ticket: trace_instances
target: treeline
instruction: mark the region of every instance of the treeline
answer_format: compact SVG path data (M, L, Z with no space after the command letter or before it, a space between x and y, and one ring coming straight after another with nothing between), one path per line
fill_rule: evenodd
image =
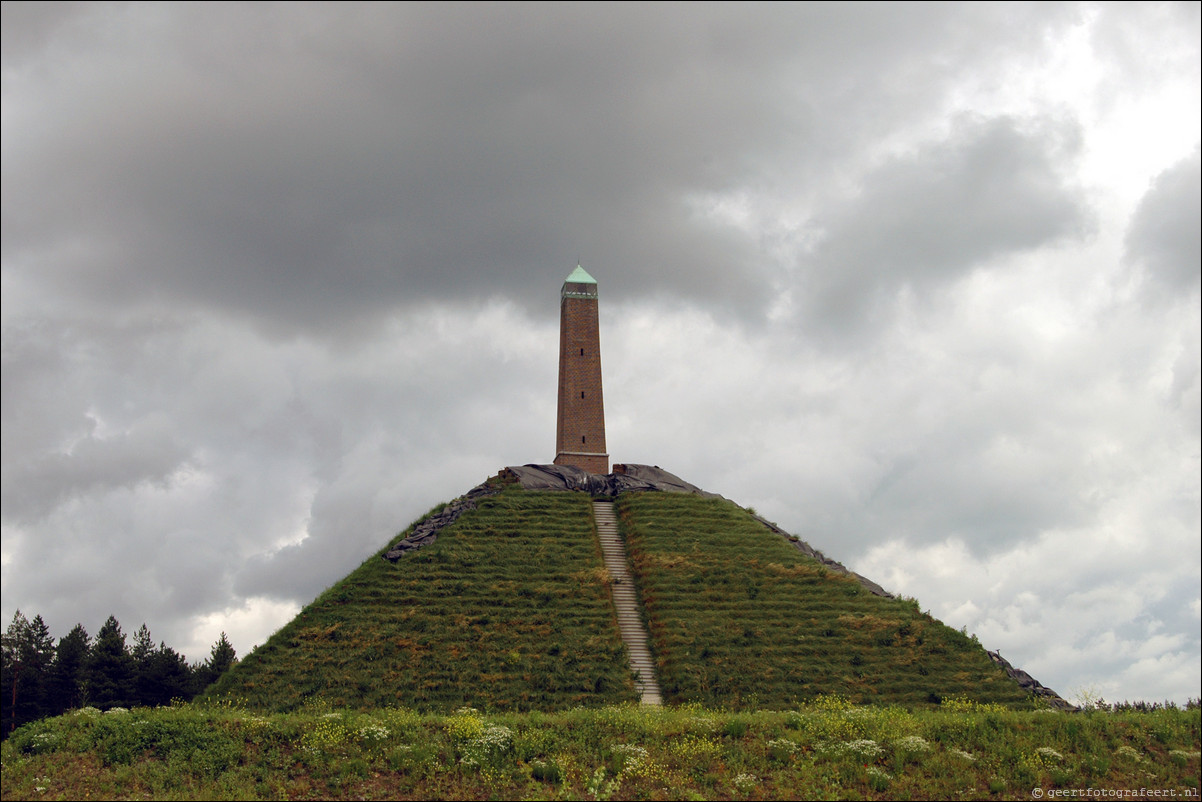
M2 638L2 680L0 684L0 724L4 737L25 723L85 706L106 710L116 707L156 706L193 698L237 662L236 653L223 631L204 663L190 664L184 657L161 641L156 647L145 623L138 629L129 645L118 621L110 615L93 640L80 623L56 643L40 614L29 620L18 609Z

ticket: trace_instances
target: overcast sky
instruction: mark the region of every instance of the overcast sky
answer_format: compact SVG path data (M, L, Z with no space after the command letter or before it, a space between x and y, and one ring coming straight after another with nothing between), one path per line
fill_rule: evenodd
M94 635L109 613L200 661L224 629L241 656L424 512L512 464L550 461L554 454L559 285L579 261L599 282L608 442L613 462L653 463L749 507L1009 658L1064 696L1183 701L1200 695L1200 4L536 5L3 4L3 625L17 610L42 614L57 637L79 621Z

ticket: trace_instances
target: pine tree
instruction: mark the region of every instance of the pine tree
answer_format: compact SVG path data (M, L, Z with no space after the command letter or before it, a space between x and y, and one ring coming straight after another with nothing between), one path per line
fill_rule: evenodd
M158 703L154 700L157 695L154 687L155 683L153 659L156 650L147 625L144 622L134 635L134 644L131 650L131 655L134 671L134 692L132 702L139 706L153 706Z
M39 613L30 623L29 636L26 644L25 665L28 675L27 687L29 691L24 694L24 704L18 706L16 713L27 721L32 721L49 714L48 703L48 670L55 656L54 639L47 625Z
M47 626L39 614L30 622L18 609L4 635L2 649L3 677L0 681L0 704L4 705L0 723L6 733L25 723L35 720L46 714L46 670L54 656L54 642Z
M219 639L213 646L208 664L209 669L213 672L215 681L237 662L236 652L230 643L224 630L220 635Z
M177 699L186 701L191 698L192 670L185 658L161 642L159 647L150 657L151 672L150 693L148 700L143 704L154 705L166 705Z
M77 623L67 635L60 639L56 648L55 656L48 673L47 690L47 715L55 715L83 706L86 702L83 690L83 670L90 646L90 637L82 625Z
M6 737L17 726L14 712L22 691L21 682L23 674L22 653L21 644L28 638L29 622L18 608L0 641L0 698L0 724Z
M202 666L198 666L195 671L196 681L194 687L195 693L199 693L215 681L230 668L237 663L236 653L229 641L225 632L222 632L218 640L211 649L210 657Z
M126 646L125 637L115 617L110 616L98 633L85 662L84 673L89 703L102 709L120 706L129 707L137 699L134 684L134 662Z

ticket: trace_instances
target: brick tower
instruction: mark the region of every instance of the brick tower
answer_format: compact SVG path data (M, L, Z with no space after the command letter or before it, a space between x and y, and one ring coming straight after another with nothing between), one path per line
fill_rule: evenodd
M565 281L561 293L561 320L557 428L557 452L553 463L574 466L593 473L605 474L609 473L609 461L606 449L599 338L597 281L578 265Z

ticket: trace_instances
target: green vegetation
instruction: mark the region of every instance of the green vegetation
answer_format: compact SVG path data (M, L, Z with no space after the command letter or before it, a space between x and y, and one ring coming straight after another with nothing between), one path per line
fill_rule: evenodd
M372 709L397 706L442 714L466 705L489 713L605 706L638 700L617 625L587 494L525 491L512 484L444 528L436 541L391 563L374 556L322 595L209 689L208 698L237 698L253 709L286 713L318 700L335 708ZM922 613L914 601L875 597L851 578L827 569L732 503L683 493L623 493L617 506L656 655L660 684L669 703L696 703L720 709L788 709L823 694L840 694L859 704L937 705L945 696L968 695L981 702L1032 708L1035 700L994 665L977 642Z
M587 495L572 493L527 493L511 486L498 495L479 499L478 506L440 533L436 542L410 553L393 565L376 555L324 593L211 688L209 698L236 697L254 709L288 712L318 700L337 708L371 709L397 706L443 713L465 705L488 711L550 709L617 704L637 699L618 629Z
M471 709L436 715L395 708L361 712L312 706L284 714L259 714L226 704L109 710L87 709L23 726L3 745L0 790L4 799L154 798L159 799L610 799L1030 799L1036 787L1048 798L1054 789L1146 789L1197 798L1199 769L1199 709L1135 713L1022 711L952 699L937 709L916 711L895 707L856 707L840 697L821 697L792 711L719 712L695 706L664 708L621 706L542 713L480 713Z
M712 707L785 709L823 694L840 694L858 703L936 705L947 696L968 695L979 701L1031 707L1034 700L993 663L978 642L922 613L913 601L876 597L851 578L831 571L767 529L739 506L725 500L671 493L629 493L618 497L617 508L652 637L661 687L668 702L696 702Z
M939 799L1030 799L1033 789L1154 789L1198 796L1199 710L1111 708L1069 714L1043 709L992 663L976 641L922 614L913 600L881 599L810 559L730 502L668 493L625 493L617 502L669 707L639 706L620 638L587 494L525 491L511 485L441 531L437 540L392 564L375 556L323 594L261 647L225 673L198 703L102 711L92 706L22 726L3 744L2 798L331 799L759 799L782 798ZM235 656L219 641L210 663L223 669ZM148 632L139 634L135 654L152 654Z
M4 737L22 724L89 705L102 710L113 707L158 706L176 700L190 700L237 662L235 652L224 632L214 644L209 661L191 666L184 657L163 643L156 647L145 623L135 632L131 649L117 619L110 615L93 641L80 623L56 643L40 614L30 620L18 609L7 629L0 636L0 727Z

